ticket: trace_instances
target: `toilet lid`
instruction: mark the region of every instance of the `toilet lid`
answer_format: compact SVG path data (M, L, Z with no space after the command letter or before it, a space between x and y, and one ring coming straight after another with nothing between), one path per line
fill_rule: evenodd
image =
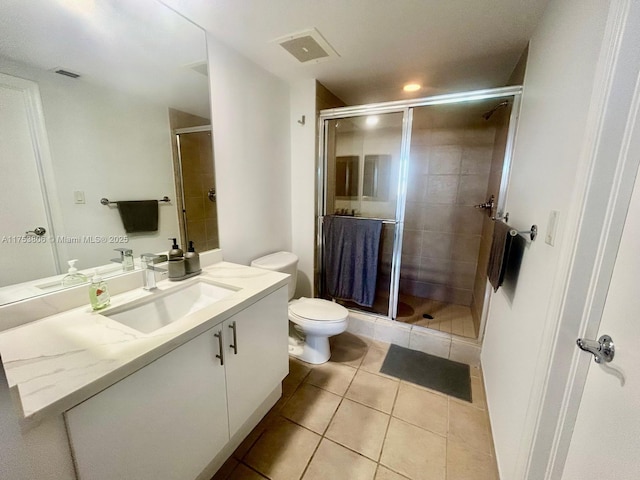
M292 313L300 317L312 320L321 321L339 321L345 319L348 315L348 310L344 307L336 303L326 300L318 299L302 298L297 301L290 304L289 309Z

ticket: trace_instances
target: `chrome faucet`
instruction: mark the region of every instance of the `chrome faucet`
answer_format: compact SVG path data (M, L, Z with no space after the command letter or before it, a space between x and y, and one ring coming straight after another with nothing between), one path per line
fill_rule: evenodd
M111 259L112 262L121 263L123 271L130 271L134 270L134 265L133 250L126 248L117 248L113 250L120 252L121 258Z
M167 272L167 270L162 268L156 267L154 265L154 260L161 256L155 254L149 253L142 253L141 256L141 264L143 272L143 279L144 283L143 288L150 291L157 288L156 283L155 272Z

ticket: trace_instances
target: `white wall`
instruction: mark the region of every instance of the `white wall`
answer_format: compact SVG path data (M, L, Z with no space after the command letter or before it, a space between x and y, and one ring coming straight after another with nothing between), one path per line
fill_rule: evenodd
M549 5L531 41L524 85L523 101L514 154L507 204L511 224L516 228L525 230L535 223L540 227L540 235L525 251L515 294L510 299L502 288L492 296L482 355L482 361L488 402L501 479L519 479L529 451L535 417L540 404L540 382L550 359L538 354L545 349L545 333L558 322L562 292L574 240L565 227L577 213L576 202L572 201L577 180L586 167L581 150L586 141L585 133L596 69L603 38L609 3L598 0L552 0ZM548 216L551 210L560 210L560 223L554 248L544 243Z
M1 72L36 82L40 89L58 199L54 198L62 217L62 225L56 225L56 235L72 237L95 236L126 236L117 208L103 206L99 202L102 197L117 200L159 199L166 195L176 201L171 152L169 119L167 106L153 104L139 98L89 83L84 80L73 80L2 58ZM59 243L62 264L66 267L66 260L77 257L79 269L105 264L119 255L113 248L125 246L133 249L135 256L146 251L157 252L169 249L168 237L179 236L176 203L159 205L159 228L157 232L129 234L129 242L93 243ZM84 191L86 204L74 204L74 191Z
M289 108L289 86L282 81L220 42L208 33L207 37L211 88L212 118L216 172L220 245L224 252L225 260L245 264L257 257L274 251L291 249L291 194Z
M292 245L292 250L299 258L296 297L304 296L312 298L314 287L314 256L316 240L315 233L316 177L316 163L315 152L317 124L316 115L316 83L315 79L297 81L291 85L290 96L291 159L291 198L295 201L291 201ZM305 115L305 125L301 125L297 122Z

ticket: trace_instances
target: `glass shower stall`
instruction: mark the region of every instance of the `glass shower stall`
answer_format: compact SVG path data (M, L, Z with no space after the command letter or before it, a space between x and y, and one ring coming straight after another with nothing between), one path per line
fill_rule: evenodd
M480 332L487 291L486 274L494 217L502 217L521 92L521 87L515 86L412 100L323 110L319 118L319 146L317 264L321 273L316 279L318 292L322 298L332 298L323 280L323 220L327 215L382 220L374 305L364 307L346 299L334 299L348 308L457 335L476 338Z

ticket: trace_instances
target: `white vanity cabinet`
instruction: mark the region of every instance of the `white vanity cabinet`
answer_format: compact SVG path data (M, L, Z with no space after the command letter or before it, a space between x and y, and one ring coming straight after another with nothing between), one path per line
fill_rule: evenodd
M287 287L282 287L243 310L65 413L69 437L79 480L113 480L117 479L156 480L189 480L197 478L244 425L243 432L250 430L245 423L281 382L288 372L287 340L288 336L287 305Z
M219 451L229 439L224 368L216 357L218 350L218 342L213 333L220 328L214 327L65 413L68 431L79 480L150 479L194 479L207 466L215 452Z
M230 434L232 438L244 423L288 373L288 320L287 303L288 287L284 287L225 321L223 327L225 341L225 368L226 372Z

